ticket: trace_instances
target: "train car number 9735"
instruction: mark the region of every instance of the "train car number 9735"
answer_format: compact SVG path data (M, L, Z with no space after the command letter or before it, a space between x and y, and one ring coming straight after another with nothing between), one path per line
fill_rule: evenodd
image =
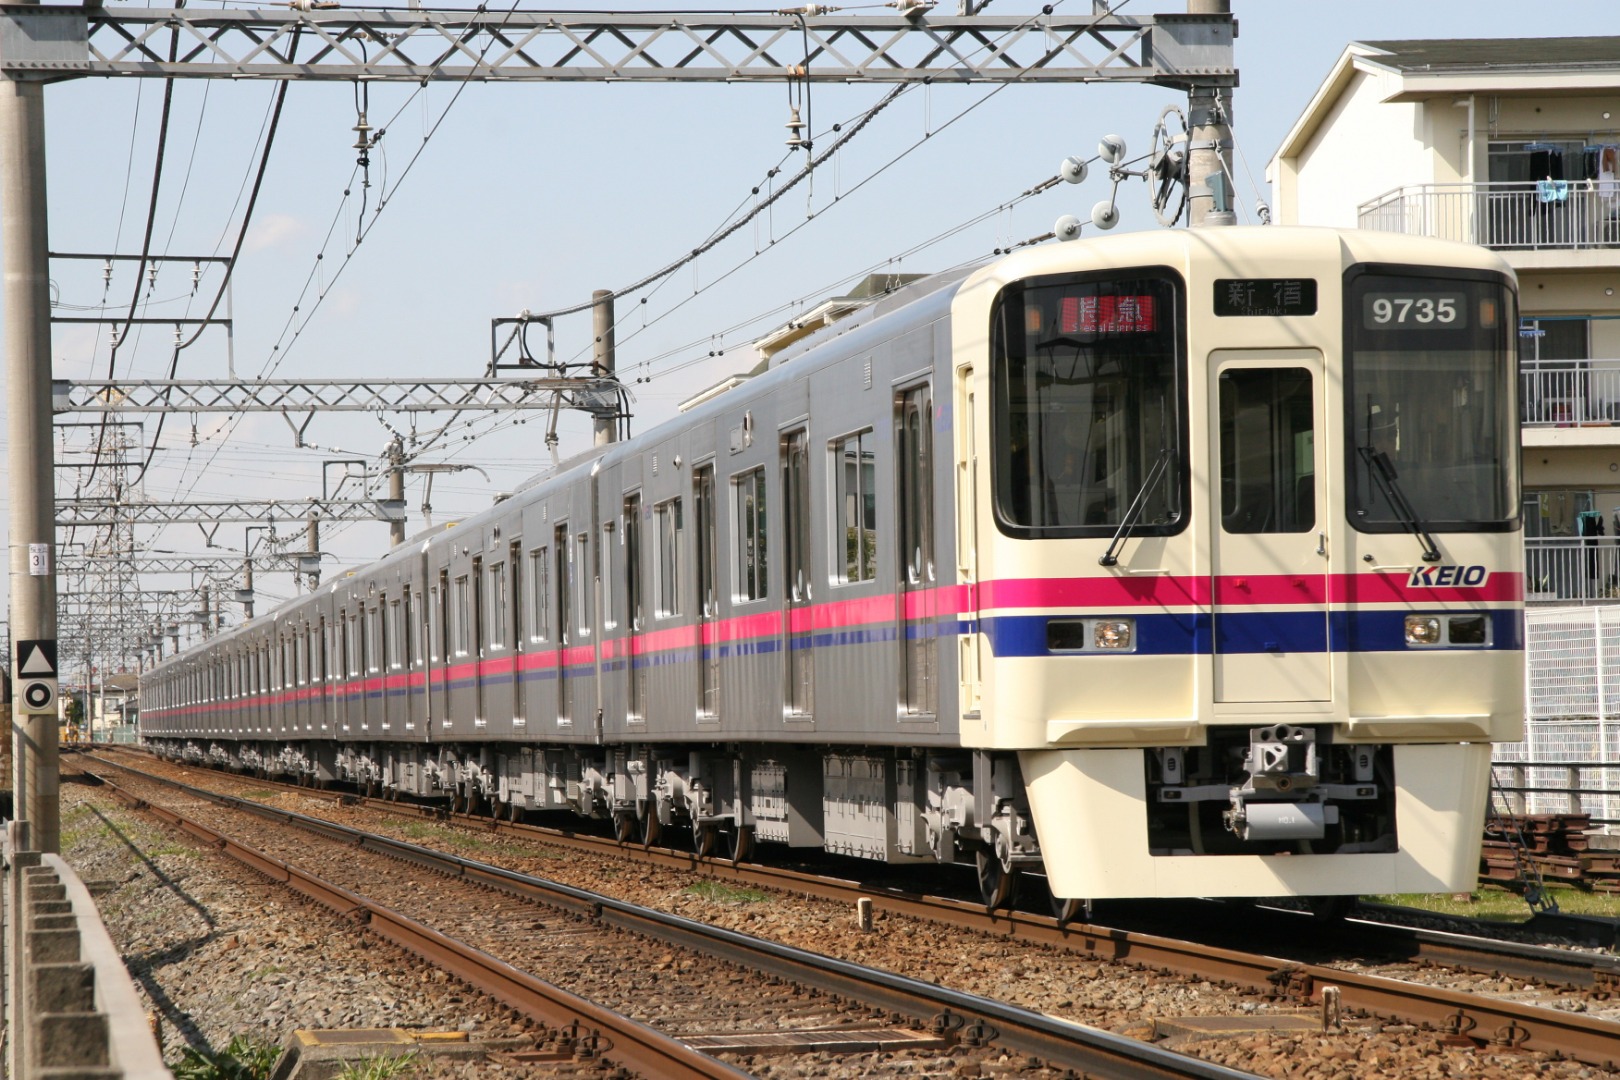
M1467 324L1466 296L1460 293L1409 294L1399 293L1370 293L1364 299L1364 326L1373 330L1419 328L1428 329L1464 329Z

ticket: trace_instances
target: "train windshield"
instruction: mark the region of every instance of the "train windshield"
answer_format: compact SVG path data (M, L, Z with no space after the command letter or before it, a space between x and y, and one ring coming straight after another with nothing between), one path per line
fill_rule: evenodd
M1136 535L1165 535L1179 530L1185 519L1184 395L1181 282L1168 271L1148 270L1029 279L1004 289L992 318L994 501L1000 527L1013 535L1051 537L1112 536L1137 500L1131 531Z
M1513 528L1519 512L1517 412L1509 331L1514 323L1513 297L1506 283L1495 275L1450 276L1441 269L1362 269L1348 272L1345 293L1346 345L1345 372L1351 521L1362 531L1486 531Z

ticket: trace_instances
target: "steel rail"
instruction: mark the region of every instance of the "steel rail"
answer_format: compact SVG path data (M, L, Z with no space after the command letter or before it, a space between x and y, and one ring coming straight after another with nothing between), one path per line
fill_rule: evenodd
M130 770L200 800L242 811L567 911L598 923L690 949L804 985L919 1018L931 1018L937 1033L973 1045L995 1044L1101 1080L1255 1080L1254 1076L1133 1039L974 995L645 908L588 891L285 810ZM185 820L170 809L161 816ZM367 903L339 889L352 902ZM278 870L286 865L267 859ZM304 874L288 866L286 873Z
M1358 972L1107 927L1058 922L1052 918L1015 911L988 911L981 905L884 889L799 872L636 846L655 865L692 869L722 881L851 904L864 896L882 911L1076 952L1087 957L1161 969L1318 1004L1324 987L1337 987L1341 1008L1422 1026L1477 1047L1498 1046L1546 1052L1609 1068L1620 1062L1620 1023L1525 1003L1492 999ZM541 838L546 842L605 853L622 852L628 846L612 840L485 819L477 819L485 828ZM329 793L332 797L398 811L402 804ZM1529 964L1527 947L1518 948L1517 965ZM1429 956L1439 961L1442 948L1437 935ZM1505 959L1491 970L1514 971Z
M610 1041L602 1055L648 1078L686 1078L690 1080L741 1080L748 1075L648 1026L572 994L496 958L307 871L267 855L171 809L153 804L102 779L115 795L133 807L174 826L271 879L323 905L536 1020L558 1029L578 1025L608 1035Z

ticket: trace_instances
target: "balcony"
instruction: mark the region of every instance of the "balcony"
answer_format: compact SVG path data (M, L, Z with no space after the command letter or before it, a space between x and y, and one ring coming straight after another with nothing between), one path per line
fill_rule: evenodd
M1564 250L1620 247L1620 191L1600 190L1596 183L1585 181L1560 182L1513 182L1410 185L1398 188L1357 207L1360 228L1455 240L1502 250Z
M1620 537L1594 536L1590 537L1535 537L1525 539L1526 576L1526 602L1532 604L1567 604L1576 605L1607 604L1620 601Z
M1620 426L1620 360L1520 361L1520 423L1526 427Z

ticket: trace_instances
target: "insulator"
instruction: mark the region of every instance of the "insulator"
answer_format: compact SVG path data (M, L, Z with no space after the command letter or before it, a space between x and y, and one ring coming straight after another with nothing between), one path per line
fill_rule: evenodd
M794 150L804 146L802 135L804 124L800 117L798 106L790 106L790 121L785 125L789 132L789 137L786 141L786 145Z
M357 135L357 140L353 148L363 152L368 150L372 144L370 137L371 128L367 121L366 113L361 111L357 122L353 129Z

